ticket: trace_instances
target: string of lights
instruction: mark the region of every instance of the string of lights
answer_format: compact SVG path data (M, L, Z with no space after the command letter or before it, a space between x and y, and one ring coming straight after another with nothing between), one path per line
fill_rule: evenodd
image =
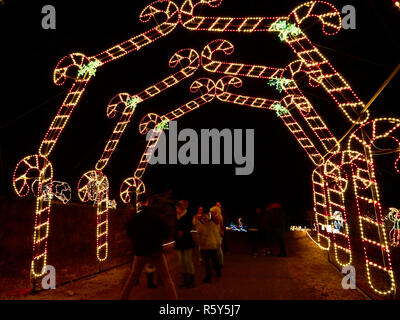
M173 1L158 0L145 7L140 16L141 22L148 22L155 14L164 14L167 18L162 24L121 43L94 56L88 57L80 53L69 54L58 62L53 74L53 80L56 85L63 85L69 77L74 81L63 102L52 122L40 145L38 155L26 157L18 163L14 173L13 182L14 186L25 180L24 173L34 171L38 172L37 178L39 186L48 183L50 179L41 172L47 171L49 161L47 160L69 120L73 111L79 102L85 90L87 85L98 69L107 63L123 57L131 52L136 51L171 33L179 23L179 9ZM36 200L33 257L31 271L31 277L35 279L44 275L47 258L47 244L50 222L50 212L51 200L46 202L41 194ZM41 230L45 227L46 233L42 235L37 233L38 222ZM37 167L32 167L29 161L33 158L37 160ZM16 192L20 196L25 196L26 193ZM27 188L24 181L22 192ZM22 171L22 176L17 175ZM45 162L46 166L42 166Z
M139 200L141 194L145 193L145 187L142 178L159 140L160 136L164 129L158 125L161 123L168 123L179 118L192 111L197 109L213 100L215 96L215 84L210 78L199 78L190 85L190 91L194 93L205 91L200 96L177 108L172 111L161 116L154 113L147 114L141 121L139 127L139 132L144 135L151 131L151 134L144 152L132 177L128 177L121 185L120 192L121 201L128 203L133 200L130 195L134 193L136 194L136 204L137 212L141 212L141 208ZM136 187L140 185L140 189Z
M183 49L175 53L170 60L169 65L172 69L179 64L181 68L178 72L147 88L139 93L131 95L127 93L121 93L112 98L108 105L107 112L107 116L112 119L117 113L121 114L120 118L114 129L113 133L108 141L101 157L96 164L96 169L100 170L104 169L108 162L128 124L135 110L138 103L143 102L178 84L193 75L197 70L199 66L199 57L196 51L192 49Z
M141 211L139 198L147 189L142 179L163 132L168 129L170 123L212 101L215 97L222 102L272 111L281 119L311 160L315 167L312 175L313 195L317 235L315 240L307 233L310 238L323 250L333 250L336 263L342 266L350 265L353 260L352 242L353 226L349 223L352 211L348 203L351 198L356 208L369 286L378 294L385 295L393 293L396 287L383 215L378 182L375 175L374 144L379 139L390 138L400 147L400 141L397 135L400 120L393 118L382 118L369 121L369 104L365 105L349 84L310 40L304 32L302 25L307 19L317 19L321 24L324 35L335 35L341 28L341 17L337 9L326 1L310 1L300 5L284 17L214 17L198 16L193 13L203 4L217 8L223 0L185 0L180 9L173 1L159 0L148 5L140 15L140 20L145 23L159 14L167 16L164 22L145 32L90 57L80 53L72 53L61 59L54 71L53 78L55 84L62 86L69 78L74 81L42 141L37 155L27 156L17 164L13 177L13 186L18 196L25 197L31 189L36 198L35 220L33 242L33 258L31 264L31 277L35 279L44 275L47 259L47 244L49 233L52 196L50 189L53 185L53 167L48 158L86 89L87 84L106 63L119 59L150 44L172 32L180 22L184 28L193 31L222 32L268 32L277 34L280 41L288 45L297 57L284 68L221 61L214 58L217 54L231 55L235 47L227 40L218 39L206 44L200 55L194 49L181 49L169 61L171 69L180 65L180 70L138 93L120 93L112 98L107 107L107 117L112 118L119 114L119 118L94 169L84 173L78 183L78 194L82 202L92 201L97 207L96 239L97 243L97 258L100 263L108 258L108 240L109 232L108 210L115 206L115 201L109 200L109 182L107 176L103 173L138 105L173 87L193 75L202 66L207 72L225 75L216 81L206 78L201 78L193 82L189 90L200 93L198 97L163 115L148 113L139 123L139 132L144 135L151 131L146 147L132 176L124 180L120 188L120 199L126 203L133 201L135 194L137 212ZM339 140L334 135L298 86L300 72L308 78L310 86L323 88L352 125L346 142L346 136ZM271 99L233 93L229 87L240 88L243 82L240 77L253 78L267 81L268 85L276 89L280 99ZM386 286L377 280L382 274L389 280ZM398 156L395 161L395 170L400 173Z

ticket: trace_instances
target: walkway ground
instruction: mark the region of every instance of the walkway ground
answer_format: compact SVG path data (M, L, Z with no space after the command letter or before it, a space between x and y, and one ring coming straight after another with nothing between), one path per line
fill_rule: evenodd
M366 298L357 290L344 290L341 285L343 275L328 262L326 253L322 251L302 232L289 232L287 236L288 257L282 257L270 256L253 258L249 253L246 234L232 234L231 240L232 254L225 257L225 265L222 278L216 279L210 284L206 284L201 281L203 277L203 268L195 256L195 265L197 272L195 289L178 289L179 298L187 300L197 299L206 300L232 299L273 300L277 299L292 300L358 300ZM42 300L53 299L68 299L89 300L118 299L120 291L129 271L129 264L108 271L91 278L78 281L59 287L54 290L45 291L32 295L25 296L20 299L38 299ZM130 299L149 300L153 299L160 300L165 299L165 294L162 287L155 289L147 289L144 275L142 275L139 286L133 288ZM176 256L172 248L168 252L170 269L175 282L180 282L180 278Z

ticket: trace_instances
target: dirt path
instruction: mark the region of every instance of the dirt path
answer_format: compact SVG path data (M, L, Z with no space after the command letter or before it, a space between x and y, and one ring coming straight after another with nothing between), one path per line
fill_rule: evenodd
M189 300L196 299L211 300L228 299L241 299L268 300L272 299L309 300L325 300L336 299L343 300L366 299L358 290L344 290L341 286L342 275L327 261L326 253L320 250L303 232L290 232L287 237L288 257L283 258L274 256L260 257L254 258L248 254L247 239L245 234L235 235L231 245L234 249L233 253L225 258L225 265L222 278L213 280L211 284L202 284L203 270L196 256L195 265L197 272L195 289L178 289L179 298ZM49 299L108 300L118 299L120 291L129 271L129 264L108 271L91 278L78 281L59 287L54 290L44 291L34 295L30 295L20 298L32 300L36 299L45 300ZM166 298L163 288L147 289L143 274L139 286L133 288L130 299L149 300L154 299L161 300ZM176 283L180 281L176 257L173 250L169 250L169 260L172 275Z

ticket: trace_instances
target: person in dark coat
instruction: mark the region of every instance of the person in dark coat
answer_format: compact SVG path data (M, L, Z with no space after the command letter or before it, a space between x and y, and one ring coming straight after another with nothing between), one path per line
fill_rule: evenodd
M245 224L247 228L248 232L248 237L253 257L255 258L257 257L258 249L258 244L260 239L261 225L261 209L257 207L254 212L255 213L251 213L245 221Z
M143 211L135 214L127 223L126 227L128 235L133 241L133 247L134 259L130 274L123 288L121 295L121 300L126 300L133 286L137 285L142 271L146 264L154 266L162 280L169 299L178 299L174 283L169 272L168 265L163 250L163 242L167 240L169 231L166 224L156 212L149 207L149 201L146 195L142 195L140 202Z
M179 201L176 206L177 217L176 217L174 238L175 240L175 249L177 250L180 267L183 278L183 283L181 286L189 289L194 287L195 273L192 256L192 251L195 246L191 231L192 231L192 218L187 211L187 204L183 201Z
M286 216L284 211L280 203L269 203L266 208L266 225L267 233L270 238L272 243L277 243L279 246L281 252L277 255L283 257L287 255L286 250L285 241L284 237L286 229Z
M259 225L259 240L261 247L261 253L263 256L271 254L271 249L270 251L271 245L271 234L268 226L269 224L268 219L267 212L268 211L264 210L260 212Z

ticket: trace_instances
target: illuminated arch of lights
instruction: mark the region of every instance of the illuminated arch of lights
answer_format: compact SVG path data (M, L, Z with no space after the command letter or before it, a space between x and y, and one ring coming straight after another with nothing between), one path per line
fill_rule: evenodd
M178 50L169 61L170 68L180 68L176 72L139 92L118 94L111 99L107 107L107 116L112 119L118 114L119 118L93 169L83 174L78 183L78 194L81 201L91 201L97 207L97 224L96 228L97 256L99 263L108 258L108 210L116 208L116 201L109 199L109 180L104 172L138 106L144 105L147 101L192 77L200 68L212 75L217 74L217 79L199 78L191 83L190 90L198 96L161 115L149 113L140 121L139 132L146 135L151 129L151 136L134 172L123 181L120 188L120 198L125 204L136 200L137 212L141 211L137 198L146 191L143 177L162 132L167 129L170 121L176 120L216 99L225 103L253 108L264 109L280 118L315 166L312 176L316 230L316 242L321 249L328 250L333 246L335 261L342 266L350 265L353 261L351 232L348 221L350 212L347 199L352 199L357 210L366 270L370 287L378 294L387 295L395 291L395 283L378 186L374 170L375 166L372 151L374 141L381 138L390 138L399 144L398 131L400 120L391 118L369 120L369 114L365 105L342 76L310 40L302 29L303 22L311 18L319 20L324 35L334 35L341 30L341 15L334 6L325 1L310 1L298 6L286 16L274 17L212 17L195 15L195 11L204 4L216 8L223 0L185 0L179 9L174 1L159 0L147 5L138 18L143 22L147 22L153 17L164 14L164 21L153 28L92 56L87 56L81 53L72 53L61 59L54 71L54 83L63 86L68 78L73 79L71 87L44 137L36 154L25 157L17 164L13 178L14 189L19 196L25 197L31 189L36 198L31 279L43 277L47 260L47 245L50 226L51 204L55 197L67 203L70 190L68 183L53 180L53 166L49 158L63 131L86 89L87 84L105 64L132 54L170 34L180 25L189 31L223 33L228 32L245 33L262 32L275 34L282 42L290 47L296 57L285 66L265 66L220 60L223 55L232 55L235 45L226 40L218 39L206 44L200 52L190 48ZM314 107L304 95L297 84L300 74L307 76L310 86L321 88L327 93L351 125L356 126L349 138L343 142L334 136L317 111L321 107ZM244 78L262 79L280 95L279 99L249 96L234 91L242 86ZM389 286L374 282L376 272L383 273L388 279ZM392 220L398 225L398 216L391 215ZM400 173L398 166L398 157L395 164L396 170Z

